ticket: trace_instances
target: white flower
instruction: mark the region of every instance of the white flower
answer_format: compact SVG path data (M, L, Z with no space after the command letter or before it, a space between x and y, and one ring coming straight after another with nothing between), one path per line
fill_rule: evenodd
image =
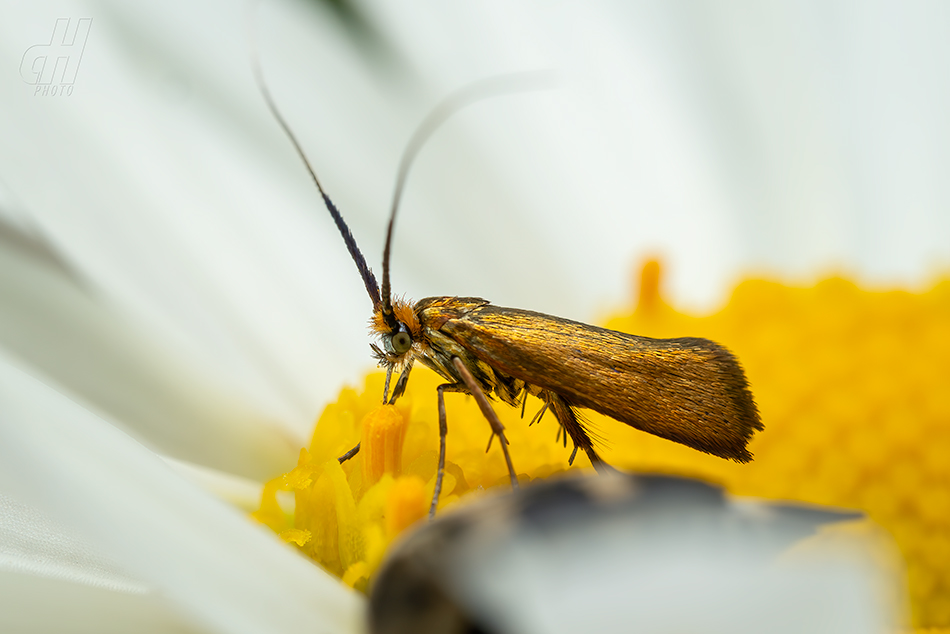
M257 92L249 69L245 7L231 2L7 4L0 11L0 294L0 579L5 623L57 632L81 620L92 631L345 631L358 626L360 600L167 466L170 458L259 482L291 464L323 402L369 365L364 326L370 304L322 203ZM935 263L947 265L950 186L937 166L947 164L947 43L938 20L926 7L848 7L844 3L682 6L663 3L381 3L359 6L370 31L347 29L326 6L264 1L255 15L259 54L274 96L372 264L378 263L395 166L413 127L439 98L474 79L520 70L555 69L560 88L485 101L455 117L422 152L405 196L392 258L395 289L412 297L457 293L587 321L627 298L631 267L646 254L661 253L670 264L672 297L691 308L712 306L741 272L766 268L801 278L843 265L872 281L920 283ZM93 18L71 95L39 95L21 65L30 47L47 44L57 18ZM78 61L76 48L58 52Z

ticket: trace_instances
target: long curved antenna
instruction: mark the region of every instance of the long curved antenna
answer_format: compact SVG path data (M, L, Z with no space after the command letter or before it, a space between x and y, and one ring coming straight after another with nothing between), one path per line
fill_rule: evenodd
M378 283L359 248L349 228L334 204L324 190L315 172L296 138L278 109L265 83L257 52L256 34L253 24L249 27L249 35L251 51L251 64L256 83L271 113L289 138L316 185L346 245L348 251L356 265L362 278L366 289L373 303L374 311L379 309L381 301Z
M395 188L387 230L383 257L382 288L382 313L387 322L395 328L396 324L392 312L389 262L395 218L409 172L415 158L423 146L437 129L450 117L464 108L477 102L491 97L521 92L554 88L556 77L552 70L520 72L492 77L476 81L450 94L429 113L414 132L401 158Z

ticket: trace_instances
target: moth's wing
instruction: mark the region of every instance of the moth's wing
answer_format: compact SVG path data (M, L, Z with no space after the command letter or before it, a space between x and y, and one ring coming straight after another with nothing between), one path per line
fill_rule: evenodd
M543 314L485 304L458 312L443 321L438 329L494 368L529 383L558 393L577 406L591 409L647 432L718 456L744 462L752 458L745 444L762 425L744 373L736 358L725 348L709 340L697 338L654 339L621 333Z

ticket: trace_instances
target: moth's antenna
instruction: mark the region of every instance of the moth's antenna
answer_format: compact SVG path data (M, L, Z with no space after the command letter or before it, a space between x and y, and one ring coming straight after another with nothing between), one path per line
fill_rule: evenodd
M324 190L314 170L303 151L301 146L278 109L266 85L259 60L256 42L256 30L253 25L253 18L249 27L249 39L251 58L251 64L256 83L271 113L289 138L316 185L330 213L363 280L366 289L373 303L374 311L379 309L381 301L378 283L359 248L349 228L334 204Z
M395 327L395 319L391 318L392 312L390 278L390 260L393 231L396 214L412 163L422 147L436 130L450 117L464 108L477 102L491 97L521 92L554 88L556 84L555 72L549 70L520 72L492 77L476 81L450 94L429 113L414 132L401 158L395 188L387 230L383 256L382 289L382 312L388 323Z

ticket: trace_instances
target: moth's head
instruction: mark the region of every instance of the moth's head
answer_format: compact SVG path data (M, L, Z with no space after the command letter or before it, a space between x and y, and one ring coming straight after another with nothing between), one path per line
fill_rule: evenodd
M392 298L390 314L384 313L384 306L379 306L375 311L370 323L370 329L378 338L381 345L371 344L374 356L382 365L389 367L402 364L409 360L415 352L418 352L423 341L423 333L421 324L413 309L411 302L401 298Z

